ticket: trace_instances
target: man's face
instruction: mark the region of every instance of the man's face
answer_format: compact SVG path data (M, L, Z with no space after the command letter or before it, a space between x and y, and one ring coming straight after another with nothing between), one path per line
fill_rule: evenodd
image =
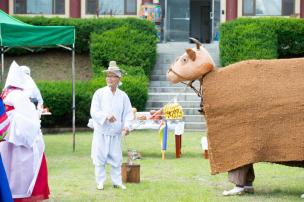
M119 83L120 79L116 74L109 72L108 74L107 72L106 79L107 85L110 87L117 87Z

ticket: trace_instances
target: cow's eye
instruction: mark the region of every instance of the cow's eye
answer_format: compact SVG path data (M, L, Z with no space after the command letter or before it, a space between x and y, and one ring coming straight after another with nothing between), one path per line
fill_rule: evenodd
M184 57L181 59L182 63L187 63L188 62L188 58L186 57Z

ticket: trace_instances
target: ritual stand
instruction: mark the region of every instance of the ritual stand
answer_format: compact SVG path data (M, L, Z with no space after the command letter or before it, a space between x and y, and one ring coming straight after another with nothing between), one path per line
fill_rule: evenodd
M162 154L162 159L165 159L165 152L167 148L167 136L170 130L174 130L175 138L175 148L176 158L180 158L181 157L182 137L182 136L184 132L184 122L180 120L168 120L164 119L158 120L153 120L147 119L141 120L135 119L132 125L132 128L137 130L140 129L148 129L159 130ZM149 117L151 113L147 112L136 112L136 117L144 116Z

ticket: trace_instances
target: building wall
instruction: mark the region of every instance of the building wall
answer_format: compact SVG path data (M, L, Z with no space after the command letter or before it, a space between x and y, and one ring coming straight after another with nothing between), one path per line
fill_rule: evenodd
M86 15L85 12L85 0L64 0L65 2L65 14L63 15L57 15L59 14L53 15L48 15L44 14L42 15L46 17L56 17L54 16L62 17L83 18L92 17L96 17L96 15ZM0 9L1 9L11 15L17 15L15 14L14 13L14 1L12 0L1 0L2 4L1 2ZM137 0L137 15L129 15L132 16L138 16L140 12L140 7L142 3L142 0ZM18 14L19 15L35 16L39 16L43 14ZM118 17L125 17L128 15L122 15L120 16L115 16Z
M301 5L301 0L295 0L295 14L299 16L300 18L301 7L300 3Z
M243 0L238 0L237 4L238 3L237 13L238 17L242 17L243 15L242 14Z
M96 17L96 15L88 15L84 12L86 12L86 0L81 0L81 18L89 18ZM142 3L142 0L137 0L137 14L135 15L115 15L115 17L127 17L131 16L129 17L139 16L140 11L140 7ZM106 17L110 15L108 15L98 15L101 17ZM112 0L114 1L116 0Z
M70 12L69 16L72 18L80 18L81 16L81 0L70 0Z
M221 22L224 22L228 20L232 20L239 17L242 17L242 0L221 0L220 3L221 10L220 19ZM95 17L95 15L86 15L85 12L85 0L64 0L65 2L65 14L63 15L45 15L43 16L50 17L56 16L63 17L81 18L91 17ZM13 5L14 1L12 0L1 0L0 9L6 12L11 15L14 15L13 9ZM304 0L295 0L295 13L298 17L303 18L304 18ZM152 2L152 0L137 0L137 16L139 16L140 11L140 7L143 1L144 2ZM32 14L29 16L36 16L41 14ZM123 15L121 16L116 16L119 17L124 17L127 15ZM28 15L30 14L25 14ZM135 15L130 15L133 16Z
M238 18L238 15L239 17L237 10L238 12L238 2L239 4L238 0L229 0L227 1L226 2L226 19L227 21L232 20Z
M300 17L303 18L304 18L304 0L301 0L300 3Z
M221 22L225 22L226 20L226 0L221 0L220 5L221 9L220 13L221 11L220 16L220 20Z
M0 9L7 13L9 12L9 2L8 1L10 0L2 0L0 5Z

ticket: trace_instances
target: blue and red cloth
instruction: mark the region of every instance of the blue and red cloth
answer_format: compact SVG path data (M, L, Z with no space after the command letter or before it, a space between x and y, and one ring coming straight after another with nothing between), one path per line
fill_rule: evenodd
M3 202L13 202L12 196L9 185L5 170L3 164L2 159L0 154L0 201ZM3 102L4 101L0 98L0 140L3 140L4 135L7 130L9 126L9 121L6 112Z
M10 124L9 120L8 119L4 105L2 100L0 97L0 141L2 140L5 135L5 133L7 130Z

